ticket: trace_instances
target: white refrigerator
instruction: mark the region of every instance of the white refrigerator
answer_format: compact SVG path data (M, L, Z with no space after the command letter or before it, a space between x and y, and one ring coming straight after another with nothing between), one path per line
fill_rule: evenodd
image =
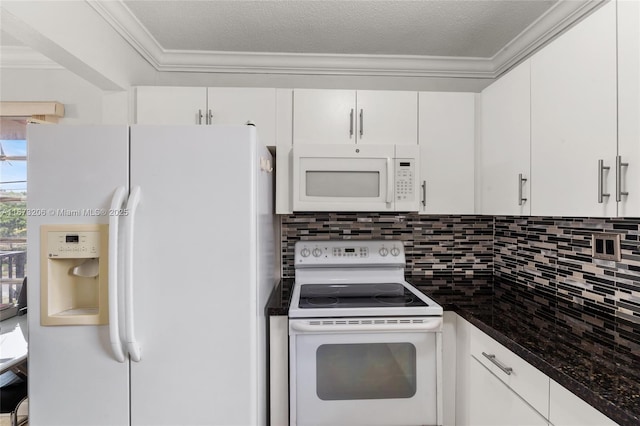
M156 425L261 425L266 423L266 325L264 309L268 295L276 282L271 157L267 149L259 143L254 126L95 126L29 125L28 130L28 169L29 385L29 425ZM44 307L41 298L41 225L109 224L109 315L106 325L40 325ZM115 207L122 215L108 211Z

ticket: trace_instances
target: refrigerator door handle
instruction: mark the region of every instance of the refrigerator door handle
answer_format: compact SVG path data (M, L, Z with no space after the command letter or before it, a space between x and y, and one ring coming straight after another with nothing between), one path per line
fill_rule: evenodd
M125 274L125 332L127 349L132 360L138 363L141 359L141 349L135 337L134 328L133 284L133 247L135 214L140 201L140 186L135 186L131 191L127 204L128 220L128 225L126 228L126 251Z
M112 350L116 360L121 363L125 361L125 356L122 345L120 335L118 300L118 245L119 223L119 215L115 214L111 214L109 218L109 243L108 278L109 325L109 333ZM110 208L110 212L119 212L121 209L126 197L126 189L120 185L115 191L112 197Z

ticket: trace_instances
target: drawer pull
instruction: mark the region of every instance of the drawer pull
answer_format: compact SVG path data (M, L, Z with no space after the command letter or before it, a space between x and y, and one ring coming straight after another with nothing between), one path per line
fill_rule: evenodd
M513 371L512 367L507 367L505 366L497 360L495 355L493 354L488 354L482 351L482 355L488 359L495 365L508 375L510 375Z

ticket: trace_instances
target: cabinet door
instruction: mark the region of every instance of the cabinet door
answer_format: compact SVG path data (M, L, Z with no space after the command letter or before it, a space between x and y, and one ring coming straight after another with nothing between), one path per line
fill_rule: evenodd
M414 145L418 143L418 92L386 91L357 91L357 142L369 144L407 144Z
M270 146L275 145L276 133L276 90L269 88L217 88L207 88L207 95L208 103L207 114L210 114L209 124L245 124L250 121L255 124L260 141L264 144Z
M530 425L548 426L546 419L524 401L478 361L472 357L470 367L470 394L469 409L470 425L487 426L510 426L517 425L521 426Z
M640 106L640 2L634 1L621 1L617 3L618 13L618 154L622 163L626 163L629 165L621 168L617 171L620 175L620 186L619 191L629 193L618 197L622 200L618 203L618 216L627 217L635 217L640 216L640 148Z
M615 1L605 5L536 54L531 60L531 108L532 162L531 193L533 215L581 216L616 216L616 206L614 189L616 145L616 20ZM598 202L599 186L601 192L612 195L602 197L602 202ZM598 167L600 159L609 170L602 170Z
M198 87L163 87L141 86L136 88L136 124L204 124L205 120L204 116L207 105L207 93L206 88Z
M347 144L356 142L356 92L348 90L333 90L295 89L293 96L293 138L294 144Z
M549 421L555 426L601 426L616 425L616 423L594 408L577 396L551 379L550 390L550 404Z
M468 93L420 92L419 97L419 123L420 173L422 189L422 201L419 212L429 214L474 214L474 209L475 113L475 94Z
M529 215L532 201L529 190L531 186L530 165L530 62L526 61L495 82L481 93L481 139L479 156L480 178L479 210L482 214L499 215Z

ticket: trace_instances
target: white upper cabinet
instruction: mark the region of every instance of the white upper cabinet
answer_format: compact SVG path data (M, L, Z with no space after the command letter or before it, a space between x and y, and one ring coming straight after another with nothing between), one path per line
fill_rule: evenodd
M356 120L357 124L357 143L378 144L414 145L418 144L418 92L392 91L357 91Z
M421 196L420 213L431 214L474 214L475 111L475 93L420 92L419 97L419 114L418 125L420 156L420 186Z
M478 210L481 214L498 215L529 215L531 207L530 142L530 62L526 61L495 82L484 90L481 95L481 125L478 161L480 170L479 177L479 203Z
M349 144L354 143L379 144L417 144L417 92L373 91L303 89L295 89L293 97L293 144Z
M246 124L250 122L256 126L260 141L268 146L276 146L276 89L270 88L218 88L207 88L208 107L207 112L209 116L208 124Z
M355 143L356 139L355 132L356 127L355 118L355 100L356 92L352 90L328 90L306 89L295 89L293 95L293 144L330 144Z
M207 106L207 92L206 88L200 87L165 87L141 86L136 88L136 124L182 124L186 125L195 124L203 124Z
M640 1L621 1L617 3L618 43L618 158L616 167L619 178L615 189L618 202L618 216L626 217L631 216L635 217L640 216Z
M606 4L532 57L531 68L531 215L573 216L616 216L615 183L615 164L617 139L616 54L616 14L615 1Z
M275 145L276 133L276 88L216 88L194 87L165 87L141 86L136 88L136 124L246 124L249 120L257 126L259 139L266 145Z

